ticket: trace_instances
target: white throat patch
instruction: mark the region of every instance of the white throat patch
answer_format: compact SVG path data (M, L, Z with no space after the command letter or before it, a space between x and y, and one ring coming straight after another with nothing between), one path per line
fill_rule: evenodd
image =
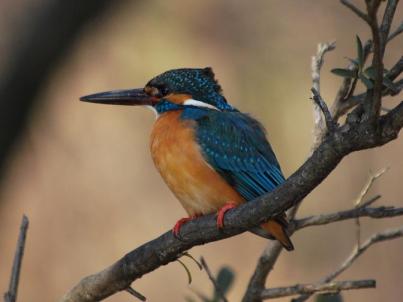
M219 111L220 110L216 107L210 104L200 101L193 99L188 99L183 102L183 105L186 105L198 107L202 107L211 109Z
M153 106L147 105L148 106L144 106L154 112L156 120L157 118L158 120L159 114L155 108Z

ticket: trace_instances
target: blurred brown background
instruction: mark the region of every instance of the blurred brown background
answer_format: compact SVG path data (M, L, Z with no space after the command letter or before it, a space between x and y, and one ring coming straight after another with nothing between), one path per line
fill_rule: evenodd
M243 1L159 1L119 1L107 7L82 27L68 50L54 66L38 91L27 127L12 149L4 168L0 194L0 292L6 292L21 215L26 213L31 221L19 292L19 301L56 301L84 276L98 271L115 261L130 250L168 230L185 213L153 168L148 149L148 138L154 118L153 113L141 108L102 106L77 102L80 95L117 88L141 87L153 76L171 68L212 66L223 87L227 99L243 111L249 112L262 121L268 130L271 141L286 175L290 175L308 156L312 139L312 105L310 99L310 61L318 43L337 39L337 50L328 54L322 74L322 94L328 102L332 101L341 79L328 73L331 68L344 66L346 56L355 56L355 34L359 34L364 41L370 34L364 23L336 1L265 1L261 0ZM379 204L403 206L403 140L399 139L384 147L354 154L343 160L331 176L306 199L299 214L301 216L349 208L371 172L387 166L392 168L372 187L371 194L380 193L383 197ZM269 279L269 286L279 286L316 281L336 267L350 252L355 242L355 232L353 220L326 226L306 229L293 236L296 251L282 255ZM375 245L339 278L344 279L377 278L377 289L343 292L345 301L400 301L403 294L403 239ZM204 255L214 272L225 264L233 268L236 273L236 281L229 295L230 301L239 301L259 255L267 242L250 234L244 234L234 238L192 249L192 256ZM183 301L185 296L192 296L187 284L186 273L178 263L172 263L136 281L133 287L147 296L150 301ZM9 42L22 32L19 25L34 6L37 10L53 1L4 1L0 2L0 73L4 72L8 64L13 64L13 44ZM363 239L378 230L403 224L401 218L373 221L362 219ZM212 288L205 273L199 271L191 261L185 260L192 269L194 280L191 286L208 294ZM398 37L389 47L386 57L386 68L400 57L403 46L402 38ZM127 293L120 293L106 300L116 302L133 300ZM395 20L402 20L403 12L400 6ZM40 43L51 43L43 36L38 36Z

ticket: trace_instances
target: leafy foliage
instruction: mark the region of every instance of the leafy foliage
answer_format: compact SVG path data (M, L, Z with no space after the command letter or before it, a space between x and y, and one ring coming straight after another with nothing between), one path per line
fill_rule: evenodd
M219 271L216 278L216 286L213 291L210 298L203 294L199 292L194 290L194 292L197 296L202 302L220 302L222 299L222 295L226 296L230 289L233 283L235 278L235 274L231 268L227 267L222 267ZM184 299L188 302L197 302L193 297L187 297Z
M345 78L350 78L355 80L359 80L365 85L367 89L373 89L374 85L374 81L376 77L376 73L374 67L372 66L365 68L365 53L362 42L358 35L356 37L356 44L357 56L355 59L347 58L353 65L353 68L335 68L330 71L338 76ZM384 69L383 84L386 88L392 91L396 90L395 86L392 80L388 76L388 70Z

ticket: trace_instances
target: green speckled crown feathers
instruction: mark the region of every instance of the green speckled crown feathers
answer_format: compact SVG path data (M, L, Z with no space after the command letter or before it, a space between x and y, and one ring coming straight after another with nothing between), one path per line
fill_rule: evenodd
M170 70L163 73L152 79L147 85L155 87L167 92L190 94L193 99L210 104L221 110L231 110L232 108L227 102L221 93L222 91L220 86L214 76L214 74L211 68L207 67L208 68L186 68Z

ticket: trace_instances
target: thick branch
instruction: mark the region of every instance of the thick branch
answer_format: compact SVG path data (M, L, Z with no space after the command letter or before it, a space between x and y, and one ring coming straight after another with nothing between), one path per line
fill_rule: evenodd
M303 294L326 293L336 293L343 290L361 289L368 288L376 288L376 280L358 280L356 281L337 281L323 284L319 283L315 284L298 284L293 286L267 289L264 290L261 295L261 299L270 299Z

